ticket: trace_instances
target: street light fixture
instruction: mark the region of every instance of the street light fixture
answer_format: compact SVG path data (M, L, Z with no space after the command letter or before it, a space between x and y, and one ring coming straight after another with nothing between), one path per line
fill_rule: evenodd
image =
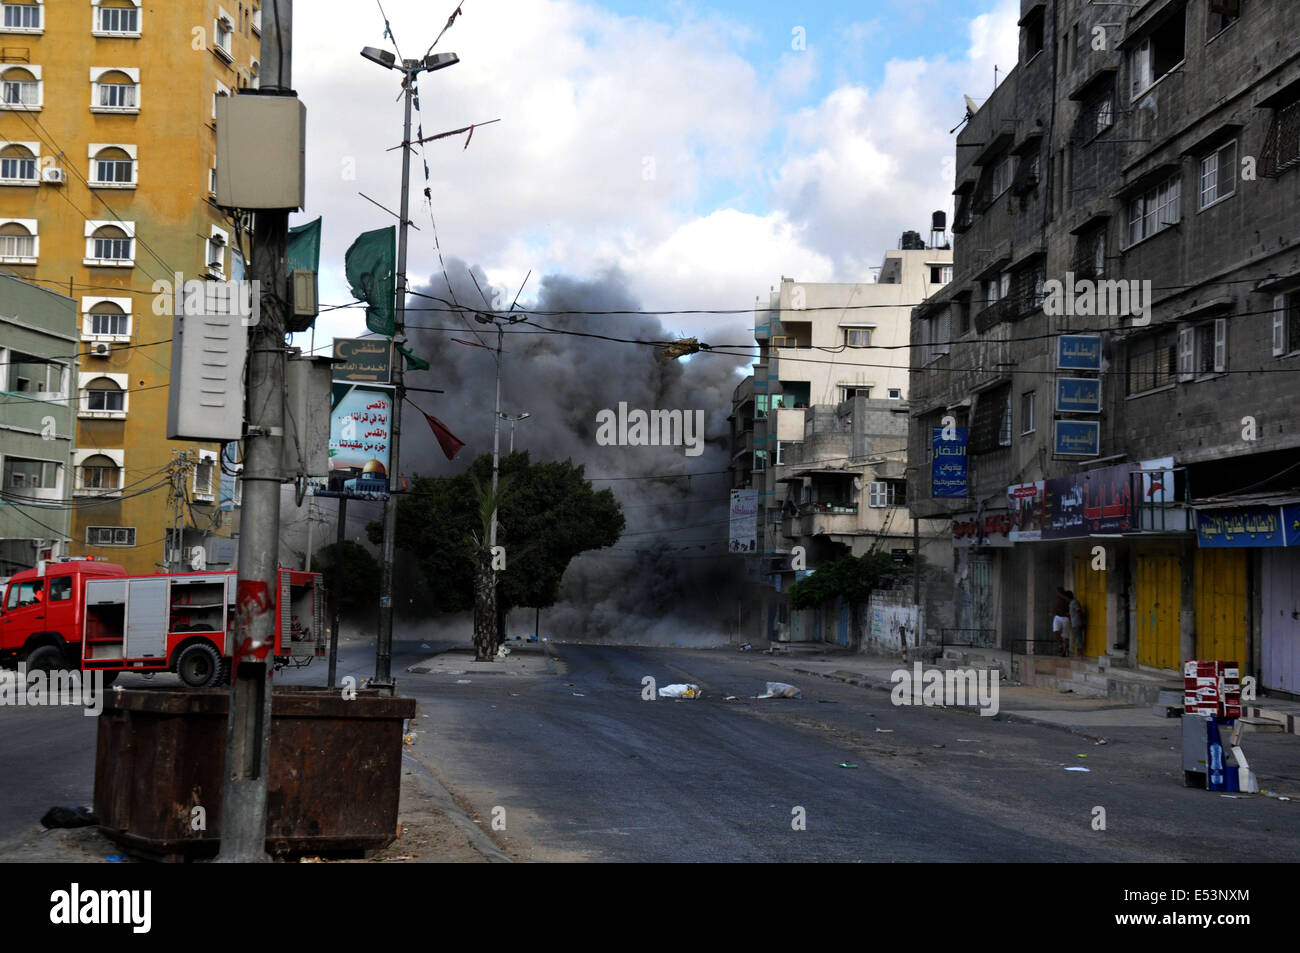
M421 72L438 70L460 62L455 52L429 55L419 60L404 60L399 64L393 52L366 46L361 52L362 57L388 69L403 73L404 116L399 231L393 342L399 349L406 343L404 322L405 314L407 243L409 208L412 108L416 76ZM397 499L391 492L399 473L400 422L405 390L403 385L404 365L399 355L393 363L392 382L396 391L390 431L390 458L389 465L390 495L385 504L381 588L375 674L371 687L392 691L391 660L393 609L392 601Z
M508 420L511 426L510 435L509 454L513 454L513 447L515 427L516 423L531 416L530 413L524 412L518 414L500 413L498 415L501 419Z

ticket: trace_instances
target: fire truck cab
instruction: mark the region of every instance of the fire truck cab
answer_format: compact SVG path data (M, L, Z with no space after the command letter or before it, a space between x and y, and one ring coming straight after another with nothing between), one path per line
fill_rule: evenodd
M123 567L103 561L87 559L64 559L44 562L36 568L21 571L10 577L0 609L0 665L12 666L24 662L28 670L49 671L77 667L80 663L85 601L81 598L87 580L126 576Z

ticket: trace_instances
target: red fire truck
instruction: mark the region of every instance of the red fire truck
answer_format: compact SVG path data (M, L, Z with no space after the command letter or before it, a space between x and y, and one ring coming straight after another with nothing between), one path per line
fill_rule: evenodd
M0 664L26 663L27 670L53 670L79 666L85 671L102 671L109 683L122 671L149 673L172 671L193 688L219 684L228 677L234 647L236 572L228 571L128 576L120 566L91 559L62 559L17 574L10 579L0 615ZM277 665L302 665L325 653L323 629L323 583L320 574L279 569L273 657Z

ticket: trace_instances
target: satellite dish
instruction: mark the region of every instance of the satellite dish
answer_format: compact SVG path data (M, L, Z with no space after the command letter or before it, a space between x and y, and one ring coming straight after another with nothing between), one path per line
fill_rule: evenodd
M860 491L863 486L863 480L859 477L854 477L853 482L854 489Z
M963 94L966 110L967 119L973 118L978 111L978 106L975 102L969 95Z

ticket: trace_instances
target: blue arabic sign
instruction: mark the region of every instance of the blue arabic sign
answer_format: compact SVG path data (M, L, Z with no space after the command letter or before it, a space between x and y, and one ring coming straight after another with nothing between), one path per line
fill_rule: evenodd
M1097 335L1060 335L1057 340L1057 369L1099 371L1101 359L1101 337Z
M1057 420L1055 424L1054 439L1054 453L1058 455L1083 456L1099 456L1099 438L1100 424L1096 421Z
M1291 534L1284 529L1283 514L1284 508L1276 506L1252 506L1197 511L1197 535L1200 548L1280 547L1287 544L1286 540ZM1296 511L1297 507L1286 507L1285 509ZM1294 516L1300 516L1300 512L1295 512Z
M968 493L967 486L967 441L968 431L964 428L954 428L954 439L944 440L944 428L934 428L932 436L933 455L932 472L932 497L966 497Z
M1057 412L1082 413L1099 413L1101 409L1101 383L1099 379L1077 378L1061 378L1057 380L1056 397L1056 408Z
M1300 546L1300 505L1292 504L1281 507L1284 533L1284 541L1286 546Z

